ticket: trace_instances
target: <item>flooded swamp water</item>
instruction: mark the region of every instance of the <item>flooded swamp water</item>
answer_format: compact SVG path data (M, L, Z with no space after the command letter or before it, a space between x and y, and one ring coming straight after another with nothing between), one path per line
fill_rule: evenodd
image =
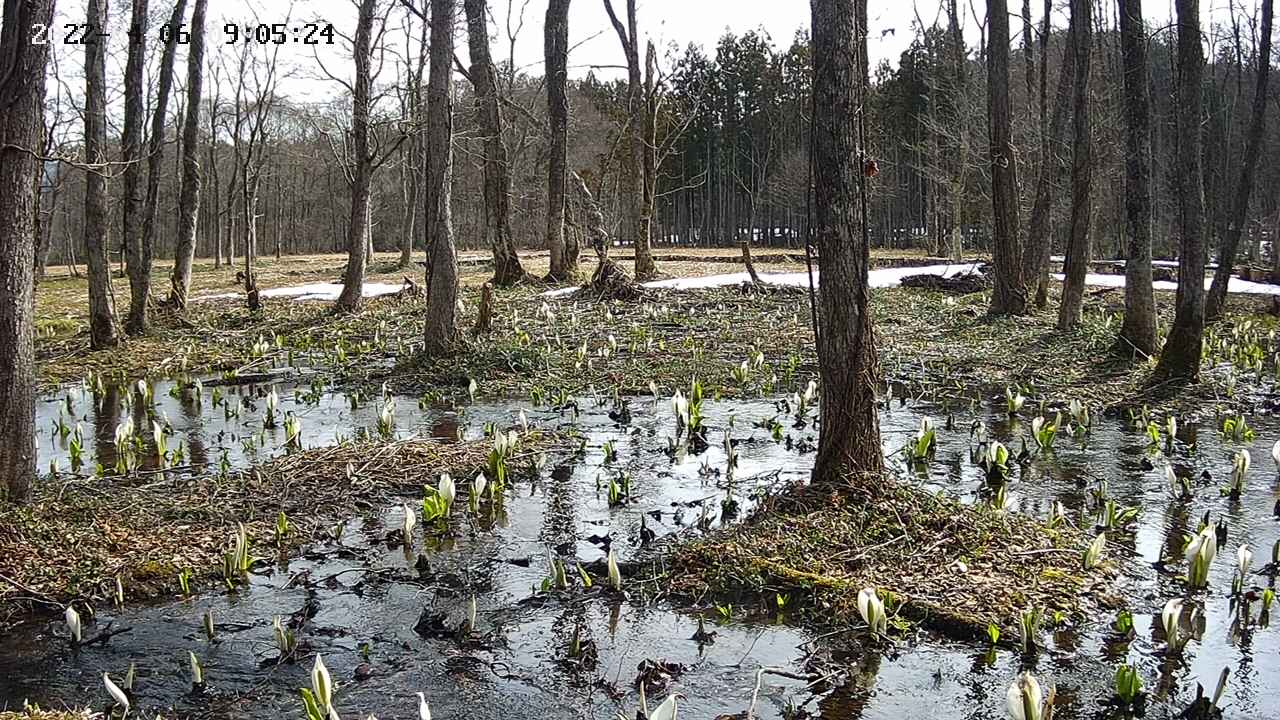
M341 539L318 539L299 555L256 567L246 587L154 604L99 609L97 624L132 628L100 645L71 650L60 618L34 617L9 631L0 650L0 707L107 706L101 673L120 679L135 664L136 709L186 717L268 718L303 715L297 689L308 685L312 654L321 653L339 685L335 706L343 717L416 718L417 692L425 693L437 718L633 717L640 699L635 682L645 661L650 700L679 692L681 718L746 717L763 667L783 671L760 676L755 718L1004 718L1005 690L1022 668L1058 687L1057 719L1118 717L1108 706L1116 665L1136 664L1150 697L1146 717L1176 717L1202 683L1211 690L1223 668L1231 673L1223 701L1226 718L1274 718L1280 705L1280 627L1255 624L1240 627L1229 593L1238 545L1249 544L1261 569L1279 538L1276 473L1269 456L1280 426L1258 418L1252 442L1225 440L1211 421L1184 425L1172 450L1162 449L1121 417L1096 417L1087 438L1060 433L1053 447L1014 472L1005 510L1046 518L1055 499L1073 523L1094 526L1090 493L1103 483L1119 505L1139 508L1131 533L1111 535L1106 556L1121 569L1117 590L1132 613L1136 635L1127 644L1115 641L1110 610L1079 626L1047 627L1037 657L916 633L886 649L854 635L822 635L758 607L673 607L644 600L656 590L643 576L628 578L627 599L601 589L540 593L550 553L602 576L601 564L611 546L624 564L642 554L641 535L697 534L734 520L721 516L721 501L730 488L746 517L758 496L807 480L817 440L812 423L800 430L771 400L705 402L710 447L701 454L668 455L676 421L666 399L630 398L630 422L617 423L608 405L579 397L579 412L535 407L526 402L476 403L460 409L426 406L400 396L394 410L397 437L482 438L487 423L511 427L522 409L533 427L577 430L587 445L581 458L511 485L501 514L473 517L461 498L451 520L452 538L428 540L418 528L411 552L385 538L404 521L399 505L349 519ZM221 387L225 408L197 401L158 382L153 402L185 451L180 473L250 465L282 452L283 433L260 430L266 386ZM948 411L933 401L893 402L881 414L885 451L894 457L927 416L939 427L936 457L924 469L895 468L904 480L975 503L990 502L983 471L971 462L969 423L978 418L1016 454L1035 410L1012 421L996 403L956 415L953 429L944 429ZM101 405L75 390L48 396L39 408L41 465L71 466L70 452L55 428L59 421L82 426L84 468L115 464L114 429L131 411L140 426L146 414L120 407L133 390L108 391ZM354 404L347 395L281 382L279 409L301 418L307 448L374 432L382 404L380 397ZM1187 595L1180 547L1206 511L1226 523L1229 532L1209 573L1209 590ZM1204 629L1178 660L1166 659L1158 614L1167 599L1186 596L1204 602ZM299 662L275 665L274 617L301 619ZM1222 497L1234 453L1246 446L1256 460L1239 500ZM1164 474L1166 452L1180 475L1192 477L1193 498L1172 500ZM192 693L188 652L200 658L208 682L204 693ZM630 501L610 507L607 481L626 475ZM576 663L566 659L574 632L596 657ZM738 455L734 483L726 484L726 430ZM464 639L453 633L467 618L474 597L477 632ZM206 611L215 619L215 641L201 629ZM1260 592L1274 580L1254 573L1248 582ZM714 640L694 640L701 618ZM775 417L784 426L779 440L769 426Z

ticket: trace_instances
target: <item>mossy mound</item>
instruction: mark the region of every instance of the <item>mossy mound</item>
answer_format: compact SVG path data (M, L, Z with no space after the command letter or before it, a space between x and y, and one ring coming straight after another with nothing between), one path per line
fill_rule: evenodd
M1070 527L1051 528L1017 513L961 504L950 498L882 479L850 479L842 488L799 488L766 502L749 521L676 548L672 561L672 589L681 595L718 598L757 595L766 603L780 593L802 608L807 620L839 628L861 623L855 596L864 586L894 593L899 616L960 640L984 637L989 622L1001 627L1011 638L1019 611L1033 605L1051 615L1056 611L1078 615L1088 584L1105 576L1106 571L1082 572L1079 561L1087 539Z

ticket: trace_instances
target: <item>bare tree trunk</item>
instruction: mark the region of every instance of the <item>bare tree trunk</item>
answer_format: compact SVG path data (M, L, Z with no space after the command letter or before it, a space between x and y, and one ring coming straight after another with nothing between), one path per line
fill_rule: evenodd
M336 310L351 313L358 309L362 301L366 261L371 254L367 248L370 238L370 190L374 158L370 154L369 130L372 75L372 58L371 54L372 30L377 0L361 0L353 46L355 69L355 78L353 86L351 144L349 163L351 198L347 235L348 261L344 275L343 288L336 302Z
M1081 320L1085 282L1091 255L1090 223L1091 219L1092 141L1088 89L1092 34L1092 0L1071 0L1071 42L1074 46L1073 71L1074 139L1072 175L1072 197L1070 235L1064 267L1064 282L1057 327L1064 331L1074 328Z
M121 211L123 226L122 242L127 254L127 269L130 287L130 303L125 329L128 334L135 335L145 332L146 316L146 289L149 282L144 261L141 241L145 196L142 180L144 176L143 151L144 100L143 75L146 58L146 38L148 34L148 0L132 0L132 14L124 82L125 101L121 144L123 167L123 201Z
M624 230L621 240L633 240L635 278L641 282L656 277L657 271L652 256L650 238L641 231L646 227L642 222L643 163L644 143L642 128L644 109L636 14L636 0L626 0L626 25L616 15L610 0L604 0L605 7L626 56L628 72L627 98L628 120L624 130L626 138L622 152L622 171L619 185L625 214Z
M1026 313L1027 291L1023 275L1021 239L1018 232L1018 191L1016 171L1016 154L1013 146L1009 73L1009 56L1010 44L1007 0L990 0L988 4L988 22L989 28L987 58L990 144L993 210L993 260L995 275L990 311L991 315L1020 315Z
M459 335L456 313L458 290L458 267L451 220L452 150L452 66L454 46L453 25L456 8L456 0L431 0L430 58L427 107L427 166L426 211L427 261L426 280L427 306L424 333L424 354L429 357L447 354L452 349Z
M1151 153L1150 126L1150 107L1147 62L1147 40L1141 0L1120 0L1119 7L1124 81L1126 126L1126 181L1125 188L1127 251L1124 321L1119 334L1120 350L1132 354L1153 355L1157 347L1156 312L1152 282Z
M569 108L567 85L568 21L570 0L549 0L544 28L544 43L550 140L548 165L547 218L547 244L550 254L550 281L564 281L572 279L577 271L578 248L572 237L565 232L566 177L567 171L567 143Z
M1255 94L1241 172L1235 191L1231 216L1219 248L1218 263L1207 298L1206 316L1211 320L1220 316L1225 301L1241 235L1248 220L1249 205L1255 182L1257 168L1262 149L1268 94L1274 0L1263 0Z
M657 62L655 46L648 41L646 54L641 156L641 220L639 237L644 239L644 252L648 255L650 248L650 241L654 235L654 226L656 205L657 149L656 129L659 101L656 85ZM640 249L637 245L636 261L638 266L642 264L640 260ZM653 265L651 254L646 261L648 265ZM655 267L650 275L657 275Z
M33 236L37 204L33 189L43 167L32 152L40 146L45 93L45 73L49 46L29 43L29 31L36 24L48 25L52 22L53 0L29 0L25 2L4 2L0 13L0 109L0 191L0 303L0 385L0 491L11 503L25 503L30 499L36 476L36 445L35 410L36 380L34 356L34 259Z
M152 269L155 231L157 224L160 178L162 170L165 125L168 103L173 83L173 73L178 43L173 40L163 43L156 102L153 112L147 151L148 177L140 237L128 239L131 256L130 265L131 297L126 329L130 334L140 334L146 331ZM181 27L187 0L176 0L168 26L176 35L176 28Z
M1053 204L1054 189L1057 182L1065 173L1066 161L1058 155L1063 149L1069 106L1072 96L1072 77L1075 61L1074 44L1068 41L1060 68L1052 113L1041 147L1042 160L1039 170L1023 256L1023 276L1029 291L1034 288L1036 306L1046 307L1052 239L1049 222ZM1047 75L1042 71L1042 93L1047 90ZM1050 31L1047 18L1043 27L1045 32Z
M812 480L816 483L836 483L847 473L878 473L884 469L875 398L879 372L869 305L869 246L865 226L866 179L862 167L863 150L856 128L863 105L867 73L856 46L865 41L865 28L855 23L855 4L867 0L811 0L813 65L813 135L811 139L811 157L814 186L814 233L818 247L822 286L819 295L818 361L822 382L821 418L822 427Z
M1175 177L1179 207L1179 229L1181 236L1175 317L1154 375L1161 379L1195 379L1198 375L1201 358L1204 318L1204 277L1206 254L1204 219L1205 213L1201 154L1202 86L1205 61L1201 44L1199 0L1176 0L1177 24L1177 128L1178 142Z
M510 217L511 182L508 155L503 138L503 122L495 69L490 58L486 0L463 0L467 20L470 57L470 76L477 98L480 129L484 136L483 157L484 230L487 243L491 245L494 261L493 284L498 287L509 287L531 279L521 265L512 236Z
M174 269L171 278L170 305L180 310L186 307L191 279L191 269L195 256L197 217L200 209L201 173L198 157L199 106L201 101L207 0L196 0L192 18L191 43L188 56L186 113L182 138L183 171L179 202L179 232L176 240ZM211 136L208 157L210 170L214 164L214 147L217 138ZM219 245L218 260L220 265L221 257L219 239L215 236L215 245ZM213 194L216 202L217 188L215 183Z
M108 253L106 137L107 128L105 74L106 40L91 33L85 42L86 54L85 70L86 82L85 107L85 160L95 167L86 173L84 224L84 241L88 269L89 315L91 347L96 350L114 346L118 343L111 289L111 271ZM87 24L95 28L106 28L107 0L88 0Z

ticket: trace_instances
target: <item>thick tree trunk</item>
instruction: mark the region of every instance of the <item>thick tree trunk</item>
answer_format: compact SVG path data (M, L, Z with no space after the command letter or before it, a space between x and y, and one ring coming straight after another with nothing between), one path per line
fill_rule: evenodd
M1246 225L1259 159L1263 153L1262 146L1265 125L1270 63L1274 0L1263 0L1256 82L1250 122L1241 172L1235 191L1231 213L1218 253L1218 264L1207 298L1206 315L1210 320L1219 317L1223 309L1240 239Z
M85 135L85 154L87 162L95 167L86 173L84 223L83 233L88 271L89 317L91 347L96 350L114 346L118 343L113 306L108 250L107 203L107 126L105 72L106 40L91 33L85 43L86 60L85 65L86 88L84 113ZM107 0L88 0L87 23L96 29L107 26Z
M146 58L146 39L148 35L148 0L133 0L124 83L125 100L121 144L122 160L125 164L122 178L123 194L121 211L123 226L122 243L127 253L127 269L130 287L130 306L124 329L130 334L140 334L145 331L146 291L149 280L144 259L141 239L144 214L145 193L141 182L144 176L143 151L144 98L143 75Z
M1022 249L1018 226L1018 192L1016 166L1017 159L1012 137L1009 62L1010 39L1007 0L990 0L988 4L988 100L993 210L993 235L992 244L995 275L990 311L991 315L1020 315L1026 312L1027 292L1022 265Z
M550 141L548 165L547 218L547 244L550 254L550 280L559 282L571 280L577 271L578 248L572 237L565 232L565 217L569 104L567 90L568 14L571 0L549 0L546 16L544 44Z
M1176 0L1177 22L1177 131L1178 141L1175 175L1179 209L1179 229L1181 237L1175 317L1155 372L1158 379L1195 379L1198 375L1201 358L1204 318L1204 276L1206 257L1204 218L1205 212L1201 155L1202 85L1205 60L1201 43L1199 0Z
M1090 222L1091 218L1092 143L1088 88L1092 33L1092 0L1071 0L1071 42L1074 46L1073 73L1074 139L1072 174L1072 200L1069 243L1066 252L1063 289L1057 326L1059 330L1071 330L1081 321L1085 283L1091 256Z
M454 46L453 25L456 8L455 0L431 0L430 61L427 106L427 167L426 210L427 265L426 276L427 307L424 334L424 354L430 357L447 354L459 338L456 311L458 292L458 268L451 221L452 147L452 66Z
M363 286L367 259L372 255L368 248L370 240L370 191L373 168L373 158L370 154L369 130L372 77L372 31L377 0L361 0L353 46L355 77L353 84L351 146L349 155L351 200L347 232L348 261L344 275L343 288L336 302L336 310L344 312L353 312L360 307L363 296Z
M1141 0L1120 0L1119 6L1126 122L1126 175L1125 192L1127 252L1124 320L1119 335L1119 350L1133 354L1154 355L1157 345L1156 312L1152 282L1152 252L1150 107L1147 62L1147 40Z
M477 98L480 130L484 135L483 165L484 229L487 242L491 245L494 261L493 284L498 287L509 287L531 279L520 263L512 235L510 219L511 182L508 155L503 138L503 122L496 75L489 49L486 0L464 0L471 63L470 76Z
M198 156L199 108L202 94L205 23L208 0L196 0L193 12L191 28L191 43L188 56L186 113L182 137L182 180L179 201L179 232L176 240L174 269L171 278L170 305L180 310L186 307L190 285L192 264L195 256L197 220L200 207L202 177ZM219 247L217 253L218 265L221 261L220 242L220 222L215 221L215 245ZM214 139L211 136L208 160L211 172L214 164ZM217 190L216 181L212 193L216 201Z
M0 495L17 504L29 501L36 476L36 461L34 329L34 256L33 237L38 203L33 190L42 174L42 165L32 152L40 147L45 93L45 71L49 46L29 43L29 30L38 23L47 26L52 22L53 0L29 0L3 3L0 21L0 108L0 188L0 302L0 384Z
M865 29L855 23L855 3L867 0L811 0L814 108L811 159L815 182L813 206L822 285L819 295L818 361L822 382L820 441L812 477L815 483L837 483L845 473L877 473L884 469L876 406L876 391L879 372L869 305L869 243L865 231L865 181L857 121L862 111L867 69L859 63L858 43L865 41Z

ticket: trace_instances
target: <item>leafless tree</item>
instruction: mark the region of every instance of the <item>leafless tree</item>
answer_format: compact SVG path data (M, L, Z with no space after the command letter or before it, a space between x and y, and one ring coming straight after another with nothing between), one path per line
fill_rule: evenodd
M493 252L494 268L493 283L499 287L511 286L532 279L521 265L512 236L510 218L511 177L507 151L503 138L503 117L495 68L490 57L486 0L464 0L471 65L468 77L475 91L480 130L483 136L484 235Z
M636 0L626 0L626 24L618 17L610 0L604 0L605 8L621 44L627 63L628 74L627 97L627 122L624 131L626 140L622 149L622 175L620 185L625 220L621 240L633 240L636 280L651 280L657 273L651 250L650 237L646 232L648 225L643 216L642 192L645 180L642 166L645 149L644 132L644 103L636 13Z
M202 94L207 0L196 0L191 23L191 41L188 57L186 96L186 108L182 137L182 183L179 202L179 231L175 246L175 262L171 280L170 304L177 309L185 308L188 297L197 236L197 220L200 208L202 179L198 151L201 96ZM210 136L209 172L216 172L211 149L216 143L216 136ZM220 238L215 228L215 243L220 249ZM216 201L217 189L215 181L213 194Z
M565 220L567 160L567 143L569 116L569 107L567 91L568 21L570 0L549 0L544 25L544 49L550 141L548 164L547 217L547 244L550 254L550 280L563 281L571 279L577 272L578 247L571 235L565 233Z
M1092 39L1092 0L1071 0L1071 42L1074 48L1073 59L1073 109L1074 125L1072 177L1072 197L1070 231L1066 253L1063 289L1057 326L1060 331L1074 328L1081 320L1085 282L1091 256L1090 224L1092 219L1092 152L1093 144L1089 102L1089 81Z
M37 25L48 27L52 20L53 0L29 0L25 2L6 1L0 9L0 117L0 231L0 345L5 351L0 353L0 475L5 497L14 504L29 501L36 476L35 404L36 382L34 355L34 233L37 208L35 185L43 170L35 150L40 146L48 45L30 43L28 33Z
M867 69L859 46L866 42L865 13L865 0L811 0L813 68L813 127L811 157L814 186L814 234L818 248L822 285L819 295L818 359L822 383L822 428L813 475L814 482L835 484L847 473L878 473L884 468L876 405L878 366L869 301L869 241L865 224L866 195L865 150L858 128L867 84Z
M1125 198L1126 220L1126 275L1124 320L1119 335L1120 350L1131 354L1149 356L1157 350L1156 313L1152 280L1152 249L1150 103L1148 85L1147 38L1141 0L1120 0L1119 6L1126 122L1126 167Z
M1207 298L1206 313L1208 318L1215 319L1221 315L1241 236L1248 221L1249 208L1259 161L1263 151L1262 145L1264 136L1270 66L1274 0L1263 0L1259 48L1256 66L1256 86L1242 167L1233 197L1232 208L1227 227L1220 241L1217 266Z
M1027 295L1022 266L1022 244L1018 229L1018 213L1017 156L1013 145L1009 71L1010 34L1007 0L988 0L988 35L987 48L989 121L993 214L993 261L995 276L990 311L991 315L1020 315L1026 313Z
M1175 179L1179 211L1178 229L1181 233L1178 282L1174 321L1157 365L1155 376L1161 379L1196 379L1201 359L1204 322L1204 277L1206 261L1205 214L1201 152L1202 88L1205 61L1201 41L1199 0L1176 0L1178 86L1177 91L1177 132L1178 142Z
M96 350L111 347L118 343L115 321L108 252L108 190L106 84L106 38L91 32L85 41L85 158L87 162L83 235L88 269L90 334L91 347ZM92 28L104 28L107 24L107 0L88 0L86 22Z
M430 56L427 103L427 129L426 235L428 246L426 278L427 305L424 335L424 355L439 356L449 352L458 338L456 311L458 292L458 270L451 215L451 191L453 158L452 139L453 123L452 72L456 0L431 0Z
M148 32L148 0L133 0L124 83L125 100L121 144L124 167L122 180L123 190L122 216L123 228L122 242L127 254L127 266L131 292L129 311L125 325L126 333L139 334L145 330L146 312L146 288L150 281L144 267L143 250L141 241L145 192L142 182L145 170L143 150L144 100L143 78Z

